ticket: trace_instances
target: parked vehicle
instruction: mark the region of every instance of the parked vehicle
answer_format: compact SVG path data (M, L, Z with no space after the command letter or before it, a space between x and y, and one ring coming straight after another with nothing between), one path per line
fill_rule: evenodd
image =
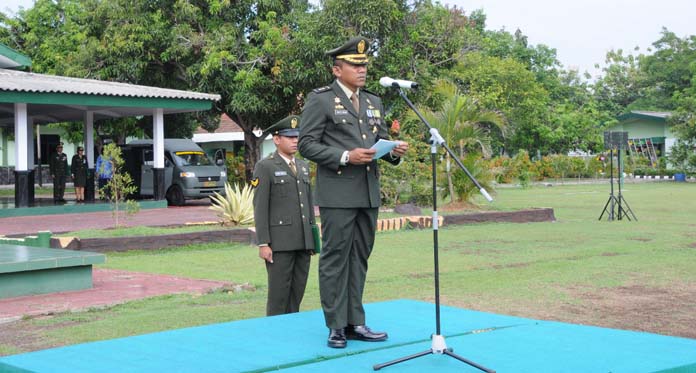
M214 164L202 149L190 139L164 139L165 164L164 176L165 194L169 205L181 206L189 199L199 199L209 197L214 193L225 194L226 171L224 167L224 161L219 164ZM122 147L126 171L130 174L138 188L138 197L144 197L153 196L153 167L154 163L153 140L135 140Z

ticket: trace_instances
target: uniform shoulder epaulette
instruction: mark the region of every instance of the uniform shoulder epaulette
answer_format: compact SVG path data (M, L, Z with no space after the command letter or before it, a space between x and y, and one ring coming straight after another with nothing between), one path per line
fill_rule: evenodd
M329 86L324 86L322 87L321 87L313 89L313 92L316 93L323 93L331 90L331 87Z
M360 91L376 97L379 97L379 95L369 90L362 88L361 87Z

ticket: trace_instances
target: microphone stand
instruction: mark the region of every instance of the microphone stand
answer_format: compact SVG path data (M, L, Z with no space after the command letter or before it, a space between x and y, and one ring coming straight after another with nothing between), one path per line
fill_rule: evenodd
M385 363L373 365L373 369L376 370L430 354L442 354L450 356L482 371L489 373L496 373L494 371L458 355L454 353L452 348L448 348L445 341L445 337L441 333L440 310L439 273L438 238L437 186L436 169L437 146L442 146L450 154L457 164L466 174L469 178L476 186L484 197L490 202L492 199L486 191L466 168L459 159L446 144L445 140L441 136L437 129L432 127L415 107L398 85L393 86L398 89L400 95L428 129L431 136L429 141L431 145L432 181L433 215L432 219L433 235L435 306L436 333L431 336L431 348L421 352L403 357Z

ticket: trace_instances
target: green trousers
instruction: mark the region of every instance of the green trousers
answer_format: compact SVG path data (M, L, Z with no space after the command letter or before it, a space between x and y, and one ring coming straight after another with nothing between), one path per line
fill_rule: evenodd
M300 250L296 251L283 251L273 252L273 263L266 262L266 266L268 279L267 316L277 315L298 312L305 291L311 260L311 253L307 250Z
M322 249L319 265L319 280L321 301L327 328L338 329L351 325L365 325L365 314L362 302L362 298L368 266L368 260L374 243L378 208L330 208L320 207L322 230Z

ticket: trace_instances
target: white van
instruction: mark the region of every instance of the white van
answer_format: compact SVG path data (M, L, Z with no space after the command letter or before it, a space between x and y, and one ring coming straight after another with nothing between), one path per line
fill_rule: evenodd
M225 194L225 184L227 177L224 161L214 164L202 149L190 139L164 139L165 165L164 175L165 195L169 205L182 206L187 199L197 199L209 197L214 193ZM136 140L122 146L123 156L126 164L125 168L134 180L134 184L138 187L138 196L143 197L153 196L153 167L154 161L152 140Z

